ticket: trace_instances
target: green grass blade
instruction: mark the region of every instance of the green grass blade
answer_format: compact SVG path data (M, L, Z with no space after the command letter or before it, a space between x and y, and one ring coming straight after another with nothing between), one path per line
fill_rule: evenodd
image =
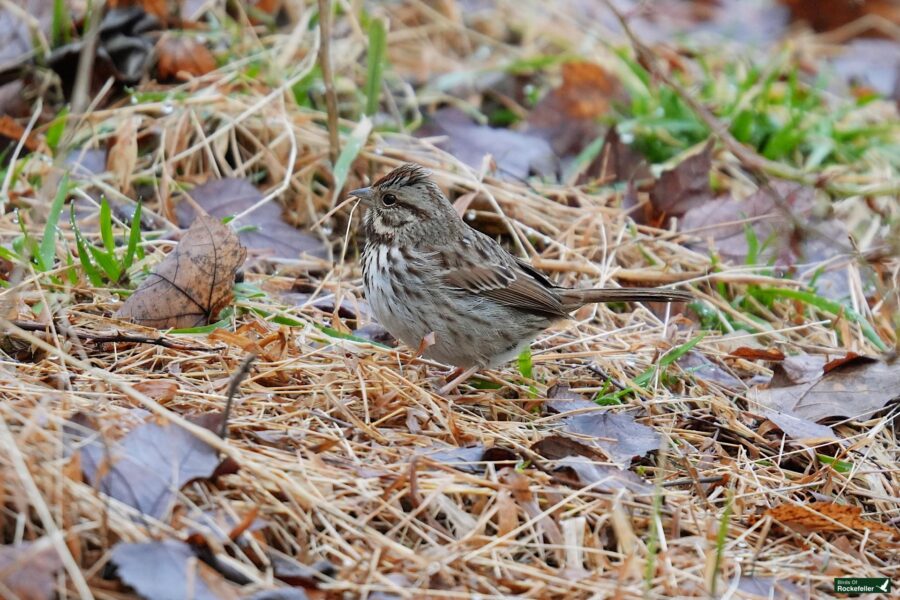
M697 345L705 336L707 332L704 332L686 343L676 348L662 357L656 365L646 370L634 379L634 383L642 387L646 386L652 379L655 372L665 368L674 363Z
M75 217L75 208L74 203L71 205L70 220L74 233L80 263L88 278L94 287L101 287L103 284L103 279L100 273L90 260L89 253L86 243L77 225Z
M517 361L519 373L525 378L530 380L533 379L533 364L531 351L528 347L519 354Z
M334 168L335 187L334 190L335 195L339 194L343 188L352 165L366 141L372 129L372 121L367 117L363 117L351 133L344 146Z
M53 6L51 26L51 42L53 47L57 47L62 45L71 41L71 34L68 8L66 7L65 0L53 0Z
M55 197L50 208L39 249L38 260L39 266L42 271L48 271L52 269L56 252L57 228L59 219L69 188L69 176L66 172L61 180Z
M716 539L716 551L714 567L709 584L710 595L716 598L716 589L725 550L725 545L728 539L729 525L733 507L733 491L729 489L726 497L724 510L720 521Z
M886 345L868 321L859 313L850 307L835 301L827 299L807 291L791 289L771 288L758 288L752 293L760 299L784 298L798 300L835 316L842 315L859 326L864 336L876 346L880 351L884 352L888 349Z
M123 270L128 270L131 266L141 238L141 230L140 226L141 220L141 211L142 203L138 202L135 209L131 224L126 252L123 262Z
M115 244L112 226L111 210L108 202L106 198L102 196L101 201L99 217L99 224L102 241L108 253L113 256L115 250Z
M46 136L46 141L50 149L55 153L66 129L67 119L69 112L69 107L65 106L60 112L57 117L53 120L48 128Z
M385 20L378 18L370 20L368 31L368 51L367 62L368 68L365 88L366 100L366 107L365 114L372 117L378 110L385 61L387 32Z
M92 245L88 245L88 249L96 263L104 270L109 280L114 282L118 281L121 275L121 270L116 260L114 255L106 253Z

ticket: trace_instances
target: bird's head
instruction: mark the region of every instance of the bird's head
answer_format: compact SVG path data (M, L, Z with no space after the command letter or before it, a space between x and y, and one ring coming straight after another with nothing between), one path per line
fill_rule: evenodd
M417 164L409 163L395 169L377 181L372 186L351 191L350 195L359 198L368 209L364 221L367 238L396 243L414 243L434 233L454 228L459 218L452 206L435 182L430 178L431 172ZM438 228L434 223L441 223Z

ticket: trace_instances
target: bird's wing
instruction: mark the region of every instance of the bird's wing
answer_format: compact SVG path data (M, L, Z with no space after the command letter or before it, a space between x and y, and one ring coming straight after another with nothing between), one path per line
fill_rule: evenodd
M443 279L447 287L486 297L502 304L553 318L568 316L557 295L551 282L542 274L526 263L514 258L490 238L473 230L467 238L466 253L443 251L441 256L445 271Z

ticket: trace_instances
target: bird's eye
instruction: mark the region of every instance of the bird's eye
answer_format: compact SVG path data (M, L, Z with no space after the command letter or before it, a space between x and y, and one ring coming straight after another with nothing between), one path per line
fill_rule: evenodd
M388 193L390 194L384 194L381 199L384 206L390 206L394 205L397 201L396 195Z

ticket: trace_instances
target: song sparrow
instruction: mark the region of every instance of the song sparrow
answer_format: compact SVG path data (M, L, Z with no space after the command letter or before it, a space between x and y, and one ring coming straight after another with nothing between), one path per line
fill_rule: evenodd
M363 278L366 297L378 321L394 336L415 349L429 333L435 333L433 343L424 350L425 356L445 364L470 369L496 366L513 358L543 330L556 321L569 318L570 313L588 303L619 301L683 301L692 298L688 292L667 289L629 288L570 289L556 286L536 268L506 252L495 240L467 225L431 178L429 171L413 163L397 168L369 187L349 192L368 207L363 221L366 238L363 256Z

